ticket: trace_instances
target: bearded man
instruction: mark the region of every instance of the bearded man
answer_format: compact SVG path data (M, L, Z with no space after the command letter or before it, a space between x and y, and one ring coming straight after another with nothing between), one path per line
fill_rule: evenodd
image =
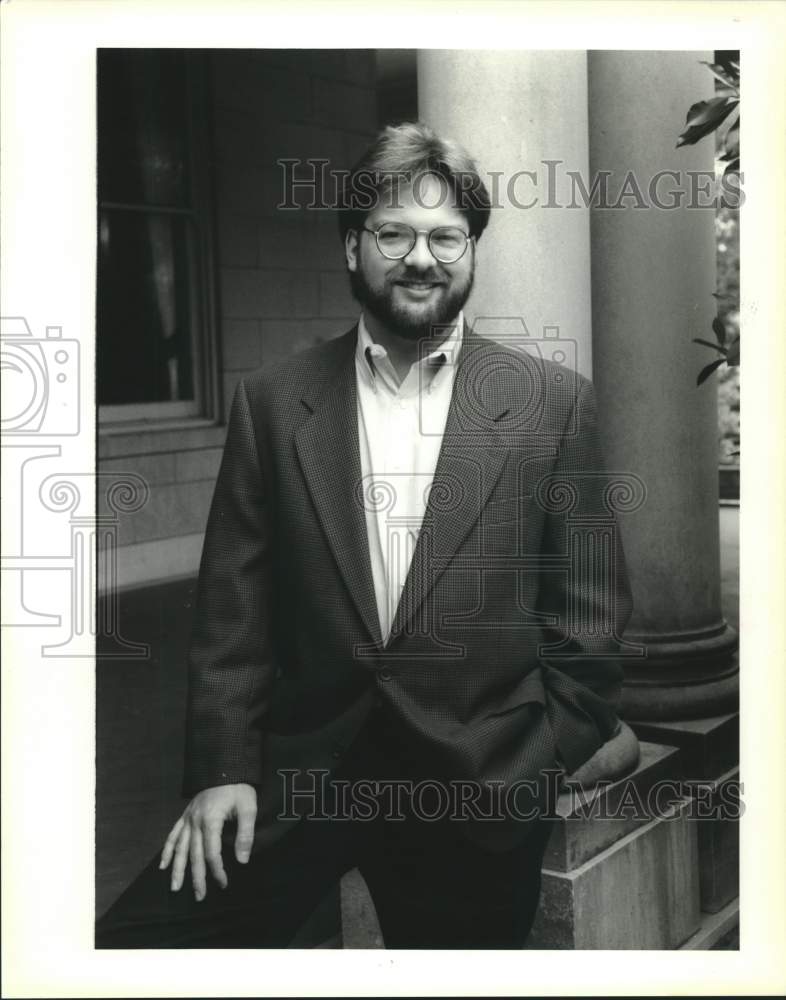
M185 791L191 799L158 856L98 924L98 947L285 947L342 873L358 867L370 888L387 948L522 948L536 914L550 803L565 774L586 780L617 772L630 763L633 737L616 715L622 675L614 647L631 613L630 595L618 538L605 572L576 574L562 492L573 489L572 517L586 523L603 515L603 480L592 384L578 374L521 350L473 335L463 316L492 205L470 154L419 122L385 129L346 180L338 221L351 285L362 310L352 330L239 381L204 542L190 652Z

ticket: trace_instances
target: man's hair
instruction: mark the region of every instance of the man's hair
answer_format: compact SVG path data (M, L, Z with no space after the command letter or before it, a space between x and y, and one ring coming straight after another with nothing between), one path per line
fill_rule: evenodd
M367 215L380 204L380 199L389 197L391 204L395 204L401 187L414 185L425 174L435 175L445 182L452 204L466 216L471 234L478 239L488 224L491 205L489 193L478 172L476 163L467 151L455 141L441 138L428 126L420 122L406 122L384 128L345 179L339 204L338 221L342 243L349 230L362 227Z

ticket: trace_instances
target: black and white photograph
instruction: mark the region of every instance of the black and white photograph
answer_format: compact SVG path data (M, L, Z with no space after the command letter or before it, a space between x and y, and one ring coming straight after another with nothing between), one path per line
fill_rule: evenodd
M636 988L650 994L777 994L783 981L781 820L766 819L783 778L782 560L783 456L767 453L784 411L763 343L784 353L767 317L782 316L782 186L761 162L783 119L782 94L764 130L761 91L783 5L715 23L701 2L688 29L665 40L673 5L658 5L620 37L577 27L590 7L610 21L608 4L501 5L499 29L474 33L468 10L456 14L466 34L434 31L452 5L432 3L420 33L414 8L401 6L398 29L347 32L353 12L337 8L328 40L326 5L265 35L265 3L219 22L216 5L197 5L195 24L176 38L182 5L147 31L143 15L90 20L63 91L80 86L82 126L52 112L57 84L44 78L30 108L87 150L27 174L4 149L3 216L14 236L31 190L66 213L38 242L42 275L57 270L62 295L37 301L32 236L7 267L2 309L4 517L3 632L16 747L32 779L6 767L3 780L16 808L5 847L47 860L9 896L24 928L48 914L34 941L79 954L81 973L18 971L8 996L460 994L464 993L619 993L652 967ZM21 46L39 33L10 5L14 60L3 80L4 135L20 135ZM23 718L33 711L42 722L68 716L80 766L50 728L36 759ZM395 977L416 961L433 962L433 982L373 979L381 960ZM46 24L68 33L68 7L96 19L92 5L64 3ZM50 860L65 881L48 906ZM513 33L529 7L541 33ZM21 657L42 666L18 680ZM50 829L27 843L26 823ZM78 683L82 717L68 699Z

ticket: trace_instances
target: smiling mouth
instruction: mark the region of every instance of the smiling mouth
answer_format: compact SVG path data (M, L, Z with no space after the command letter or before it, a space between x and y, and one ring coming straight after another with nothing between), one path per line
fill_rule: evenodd
M403 287L418 290L426 290L442 286L440 282L429 282L407 281L399 281L395 283Z

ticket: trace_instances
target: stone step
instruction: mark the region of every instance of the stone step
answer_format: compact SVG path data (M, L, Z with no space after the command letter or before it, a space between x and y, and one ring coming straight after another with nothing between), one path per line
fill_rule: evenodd
M739 926L739 899L735 898L729 902L720 910L716 914L702 913L699 929L681 946L680 950L711 950L728 934ZM730 950L738 950L738 946Z

